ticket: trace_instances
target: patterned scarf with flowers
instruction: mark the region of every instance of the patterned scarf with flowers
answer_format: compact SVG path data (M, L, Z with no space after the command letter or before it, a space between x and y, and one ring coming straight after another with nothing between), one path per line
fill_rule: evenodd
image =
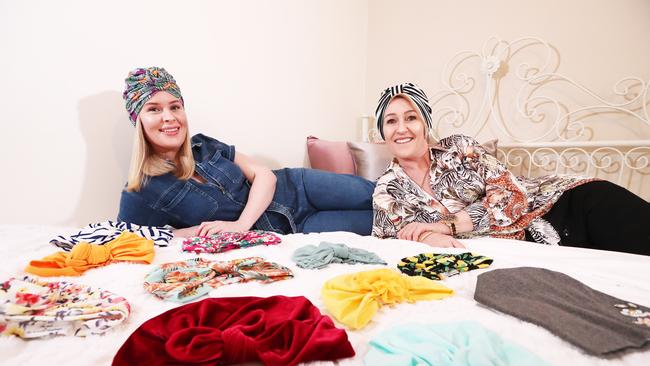
M21 278L13 278L0 284L0 335L14 335L24 338L36 338L57 335L65 335L84 336L104 333L115 326L123 322L130 314L130 305L124 298L107 291L68 282L46 282L30 276L25 276Z

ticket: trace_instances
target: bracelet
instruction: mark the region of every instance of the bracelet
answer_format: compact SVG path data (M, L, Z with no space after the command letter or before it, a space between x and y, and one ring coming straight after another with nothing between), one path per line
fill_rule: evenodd
M420 235L417 240L418 242L422 242L424 240L432 234L433 234L433 231L426 231L421 234Z
M454 237L458 234L457 233L455 222L457 221L457 217L456 214L450 213L446 214L442 214L440 220L442 223L449 227L451 236Z

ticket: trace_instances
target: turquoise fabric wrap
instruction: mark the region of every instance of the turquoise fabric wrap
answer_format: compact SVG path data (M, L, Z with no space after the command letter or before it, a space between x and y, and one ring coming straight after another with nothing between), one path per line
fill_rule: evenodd
M551 366L547 362L522 347L503 339L493 332L472 321L437 324L418 324L414 323L401 325L383 332L369 343L370 348L364 359L365 365L380 365L384 366L399 365L433 365L440 366L481 365L504 366L510 365L543 366Z

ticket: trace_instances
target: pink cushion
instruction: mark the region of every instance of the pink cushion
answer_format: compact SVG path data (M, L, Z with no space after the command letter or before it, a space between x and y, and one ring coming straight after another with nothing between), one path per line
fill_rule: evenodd
M321 140L310 135L307 139L308 154L310 162L312 168L324 170L337 173L348 174L354 174L373 181L383 174L393 158L387 146L383 143L350 142ZM494 139L482 144L488 153L496 156L498 139Z
M312 168L343 174L355 174L354 161L345 141L338 142L322 140L312 136L307 137L307 148L310 164Z

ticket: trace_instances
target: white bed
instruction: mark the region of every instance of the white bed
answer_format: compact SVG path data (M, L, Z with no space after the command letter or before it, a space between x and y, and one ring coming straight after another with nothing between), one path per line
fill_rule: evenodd
M473 299L476 276L490 269L524 266L542 267L565 273L598 290L619 298L643 305L650 305L650 257L564 247L551 247L523 242L485 238L464 241L469 250L491 257L495 261L488 269L471 271L448 279L442 282L455 291L455 296L442 300L425 301L382 308L366 328L347 332L356 353L354 358L339 360L340 365L361 365L368 348L368 341L381 331L401 323L415 321L437 323L461 320L474 320L503 337L524 347L554 365L650 365L650 348L608 360L590 356L542 328L480 306ZM143 278L152 265L126 264L115 264L89 271L82 276L74 278L49 278L48 280L68 280L109 290L127 298L132 307L132 314L125 322L102 336L79 337L60 337L27 341L16 337L0 337L0 353L5 365L35 365L52 364L79 365L108 365L119 347L138 326L150 318L179 305L158 299L143 290ZM248 283L225 286L210 292L212 297L239 296L304 295L325 314L319 294L322 283L338 274L384 267L377 265L353 265L337 264L321 270L304 270L297 267L290 258L295 249L305 244L317 244L322 241L337 242L377 252L393 269L401 257L433 250L425 245L408 241L382 240L341 232L321 234L298 234L283 236L283 242L276 246L248 248L205 257L224 260L258 255L289 267L295 274L294 279L268 284ZM75 231L70 228L23 226L0 226L0 275L3 280L21 275L29 260L41 258L58 250L47 242L56 235ZM157 248L153 265L195 256L180 251L180 239L174 239L170 248Z

